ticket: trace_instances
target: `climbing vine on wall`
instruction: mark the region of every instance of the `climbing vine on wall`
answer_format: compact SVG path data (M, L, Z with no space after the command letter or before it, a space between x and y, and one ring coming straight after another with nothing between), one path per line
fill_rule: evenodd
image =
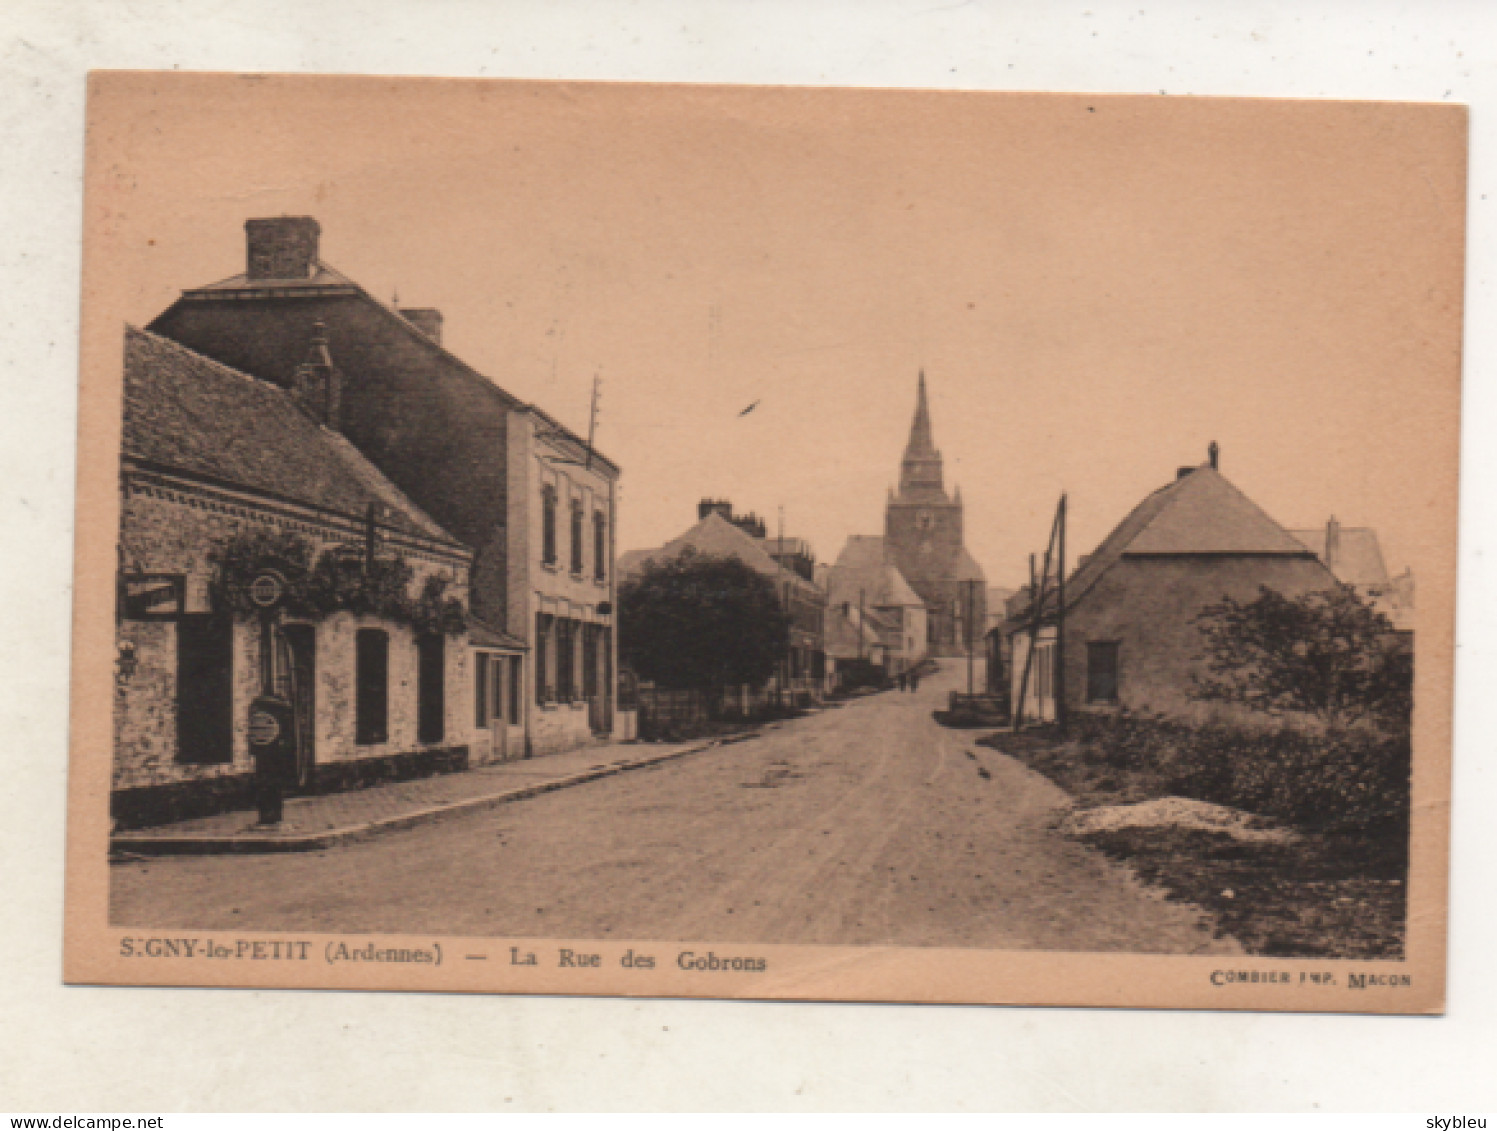
M402 557L387 554L373 558L338 547L315 555L311 542L297 535L276 531L253 531L236 534L209 555L215 567L210 585L214 607L228 610L238 617L249 618L260 612L249 596L249 587L255 576L267 568L277 570L287 583L281 607L291 615L314 616L342 612L376 616L409 625L420 633L458 635L466 629L466 611L462 600L447 594L453 579L445 575L428 576L415 596L411 592L413 569Z

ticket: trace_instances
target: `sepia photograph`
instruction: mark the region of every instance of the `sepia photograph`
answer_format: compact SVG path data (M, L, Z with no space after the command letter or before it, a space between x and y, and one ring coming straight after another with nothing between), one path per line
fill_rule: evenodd
M1464 107L1433 104L104 71L89 85L66 959L71 982L1436 1013L1443 1008L1467 126Z

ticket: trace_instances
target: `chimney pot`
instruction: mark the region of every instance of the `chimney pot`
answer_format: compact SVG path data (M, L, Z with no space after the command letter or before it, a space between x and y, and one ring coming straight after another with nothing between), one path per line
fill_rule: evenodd
M429 338L440 345L442 338L443 316L439 310L432 308L402 308L398 311L404 318Z
M318 260L320 227L315 218L308 216L284 217L257 218L246 220L247 254L247 275L250 280L290 280L311 278Z
M1220 449L1218 444L1213 440L1208 447L1208 454L1209 464L1212 469L1218 469Z

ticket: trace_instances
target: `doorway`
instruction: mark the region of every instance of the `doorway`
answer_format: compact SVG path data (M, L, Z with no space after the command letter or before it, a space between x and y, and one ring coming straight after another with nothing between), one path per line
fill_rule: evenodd
M296 789L301 792L310 791L315 783L316 685L316 633L313 625L296 623L284 625L278 630L286 648L286 665L289 675L289 686L286 691L293 706L296 737Z

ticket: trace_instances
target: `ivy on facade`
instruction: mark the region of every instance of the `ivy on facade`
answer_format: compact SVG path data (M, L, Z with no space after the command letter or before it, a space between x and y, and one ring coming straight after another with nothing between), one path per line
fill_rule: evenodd
M238 533L209 554L215 568L211 583L213 606L247 619L260 613L250 596L249 587L256 576L269 568L278 572L286 583L280 608L294 616L318 616L341 612L375 616L411 626L417 633L456 635L465 631L467 620L463 601L448 594L452 579L444 575L427 576L418 593L412 594L413 569L403 557L387 554L371 557L350 548L332 548L316 554L310 541L296 534L264 530Z

